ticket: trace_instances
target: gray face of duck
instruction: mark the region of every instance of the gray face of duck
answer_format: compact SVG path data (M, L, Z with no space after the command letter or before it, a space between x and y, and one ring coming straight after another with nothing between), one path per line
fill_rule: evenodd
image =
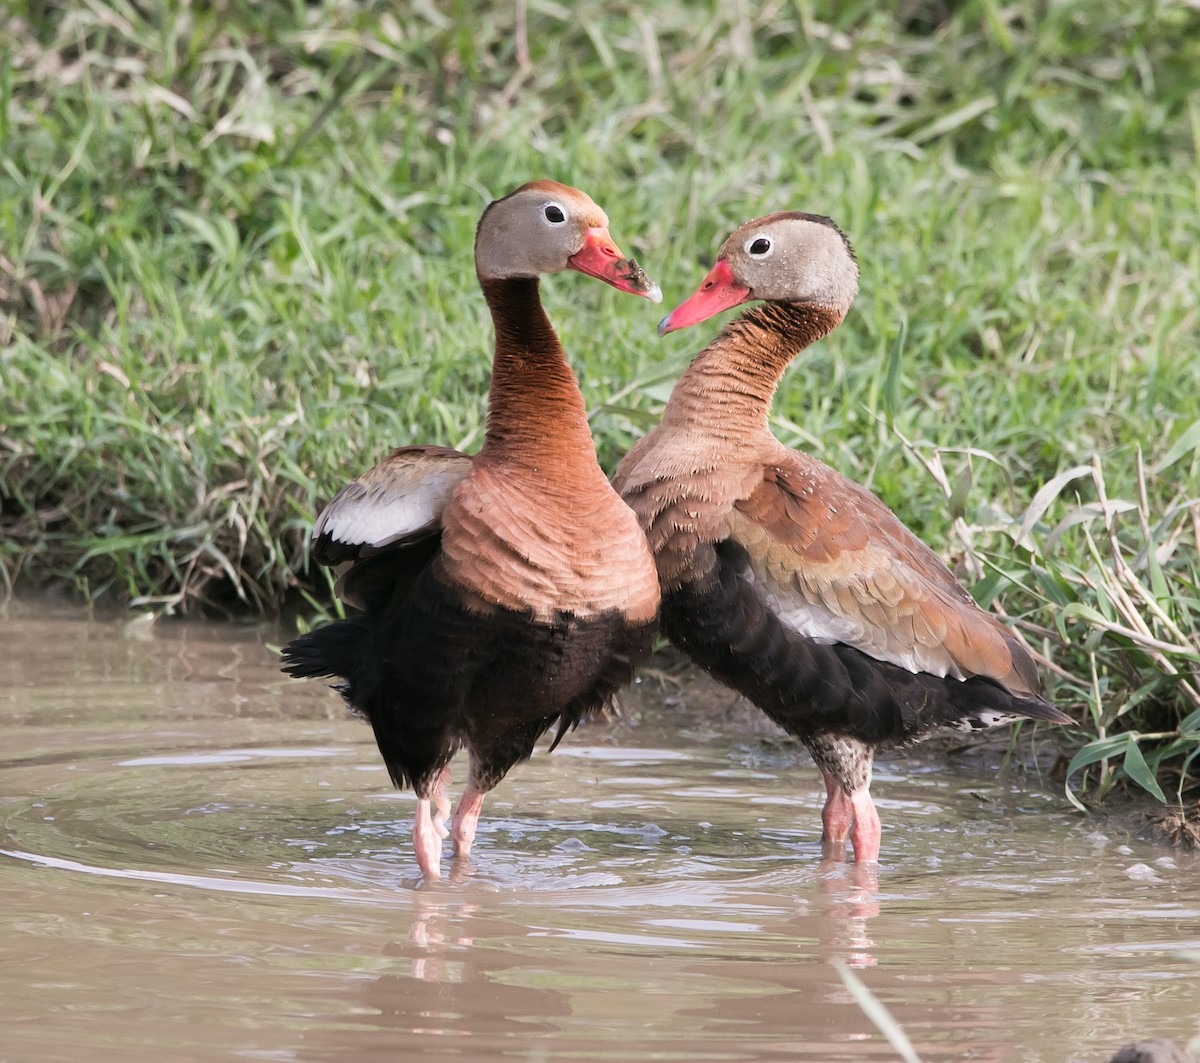
M756 219L740 227L722 244L716 263L693 294L660 322L660 335L698 323L720 312L749 301L760 300L818 305L845 314L858 292L858 271L851 243L829 218L798 212L783 212Z
M635 260L624 256L609 236L607 215L584 192L556 182L534 181L523 186L489 206L480 221L476 237L476 266L482 278L534 277L573 269L603 281L620 290L661 303L661 291Z

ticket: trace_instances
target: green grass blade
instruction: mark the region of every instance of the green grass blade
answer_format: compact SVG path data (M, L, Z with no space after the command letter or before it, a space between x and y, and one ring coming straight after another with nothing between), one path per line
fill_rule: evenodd
M881 1033L905 1063L921 1063L920 1059L903 1029L884 1005L849 966L839 960L832 960L832 965L839 975L843 983L862 1011Z
M1167 799L1149 767L1139 746L1135 733L1130 733L1127 737L1129 738L1123 762L1123 768L1126 775L1162 803L1166 803Z

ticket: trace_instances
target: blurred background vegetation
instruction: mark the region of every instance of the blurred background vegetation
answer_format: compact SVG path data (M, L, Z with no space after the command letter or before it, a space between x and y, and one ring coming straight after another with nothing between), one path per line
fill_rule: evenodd
M329 581L306 567L306 535L320 503L396 444L433 442L475 450L483 427L491 338L470 258L474 224L486 201L535 176L581 185L611 214L613 237L661 283L669 306L689 293L731 227L764 211L793 208L832 215L854 240L862 266L862 294L845 325L793 367L774 407L776 433L871 487L960 570L980 601L1016 621L1043 661L1051 697L1080 716L1085 743L1070 767L1091 798L1122 778L1180 806L1200 739L1200 328L1200 9L1190 0L903 2L686 2L222 3L32 0L0 6L0 581L12 592L53 586L92 601L225 615L328 607ZM581 379L605 468L654 420L674 378L716 325L656 339L654 309L568 275L545 284L545 299Z

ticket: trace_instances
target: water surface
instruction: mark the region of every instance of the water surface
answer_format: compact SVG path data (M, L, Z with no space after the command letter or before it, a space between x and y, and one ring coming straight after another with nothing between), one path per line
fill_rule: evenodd
M690 697L647 680L622 720L588 726L512 773L488 801L471 867L422 888L408 847L412 796L392 791L368 731L320 684L291 681L276 671L272 629L195 624L106 622L12 605L0 620L0 1060L463 1060L862 1061L897 1057L844 987L834 962L849 965L902 1025L923 1059L1039 1063L1106 1059L1119 1045L1143 1036L1194 1037L1200 990L1200 860L1143 843L1070 812L1060 794L1031 778L957 769L938 757L896 755L880 764L875 789L884 821L883 859L877 882L854 866L820 859L820 779L802 751L748 727L751 716L700 711Z

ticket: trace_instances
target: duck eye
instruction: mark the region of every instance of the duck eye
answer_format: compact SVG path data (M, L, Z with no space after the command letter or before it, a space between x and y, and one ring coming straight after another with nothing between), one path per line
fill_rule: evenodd
M772 244L770 240L764 237L758 237L752 241L748 248L748 252L753 256L761 257L766 255L772 250Z
M566 215L564 211L558 204L552 203L548 203L543 208L543 212L544 216L548 222L554 225L558 225L563 224L566 220Z

